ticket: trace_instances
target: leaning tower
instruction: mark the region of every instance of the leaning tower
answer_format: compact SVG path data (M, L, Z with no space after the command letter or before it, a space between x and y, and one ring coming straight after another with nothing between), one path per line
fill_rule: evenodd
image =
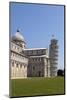
M50 75L53 76L57 76L57 72L58 62L58 40L57 40L53 38L52 40L51 38L51 42L49 47L49 51L50 63Z

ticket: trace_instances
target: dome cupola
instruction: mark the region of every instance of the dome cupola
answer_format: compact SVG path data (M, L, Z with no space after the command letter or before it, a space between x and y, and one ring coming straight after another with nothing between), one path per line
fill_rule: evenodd
M14 36L12 36L12 40L17 44L23 48L26 48L26 43L23 36L22 35L18 29Z
M17 31L13 37L11 38L14 40L19 41L23 41L24 43L24 38L21 34L19 30L17 30Z

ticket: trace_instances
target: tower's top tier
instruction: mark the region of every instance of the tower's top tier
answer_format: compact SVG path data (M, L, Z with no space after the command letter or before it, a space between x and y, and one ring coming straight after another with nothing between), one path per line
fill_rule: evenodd
M51 44L57 44L58 40L54 39L52 39L51 42Z

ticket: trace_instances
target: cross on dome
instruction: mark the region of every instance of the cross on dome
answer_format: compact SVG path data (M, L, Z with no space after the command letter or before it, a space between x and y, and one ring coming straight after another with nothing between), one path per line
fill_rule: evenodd
M17 31L18 32L20 32L18 28Z

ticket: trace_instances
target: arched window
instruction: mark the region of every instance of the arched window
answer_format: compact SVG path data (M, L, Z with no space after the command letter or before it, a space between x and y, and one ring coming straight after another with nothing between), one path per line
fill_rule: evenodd
M35 67L33 65L33 70L35 70Z
M12 67L14 67L14 60L12 63Z
M22 64L20 64L20 68L22 68Z
M19 64L17 62L16 67L19 67Z
M24 65L24 68L26 68L26 65Z

